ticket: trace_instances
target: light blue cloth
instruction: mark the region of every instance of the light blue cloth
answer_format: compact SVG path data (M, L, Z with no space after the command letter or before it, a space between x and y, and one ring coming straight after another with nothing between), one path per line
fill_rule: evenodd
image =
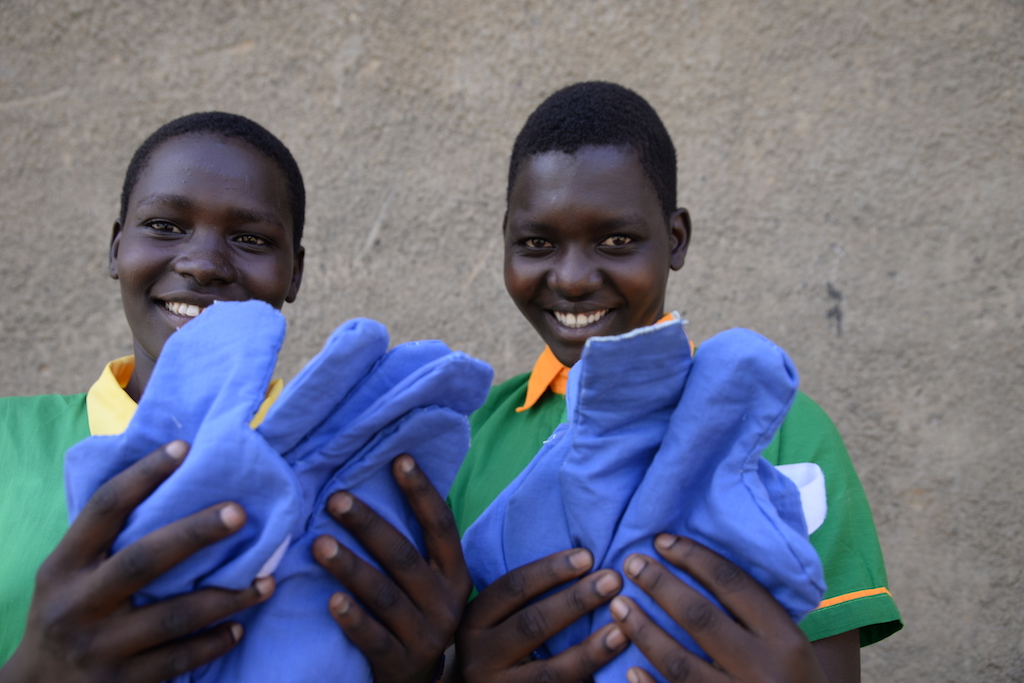
M400 453L410 453L444 497L470 442L467 415L484 401L493 375L487 365L436 342L412 342L387 351L388 337L382 325L368 320L351 320L333 333L323 349L285 389L256 432L247 426L262 399L285 328L279 313L261 302L218 303L168 339L130 428L120 437L92 437L69 452L66 469L69 507L74 516L98 485L153 449L176 437L193 442L192 450L179 470L136 510L117 543L120 548L151 530L213 503L229 499L244 505L250 519L242 531L188 559L137 597L143 603L204 586L246 587L269 560L279 587L271 600L235 616L246 628L245 638L231 653L177 681L244 681L371 680L366 660L344 636L327 609L329 596L342 586L313 560L311 545L316 537L327 532L376 565L358 543L325 512L326 499L337 490L350 490L425 551L419 526L391 474L390 463ZM185 405L188 428L177 410L172 420L161 419L166 410ZM159 492L166 503L156 508L150 504ZM242 534L257 541L234 542Z
M560 425L531 463L464 534L463 543L474 584L481 589L514 568L569 547L585 547L595 555L595 568L621 569L625 557L637 551L656 557L653 537L663 530L693 538L738 564L767 588L796 621L818 605L825 589L820 561L808 540L798 489L760 456L782 422L797 391L797 373L785 353L770 341L748 330L728 330L705 342L692 360L682 324L677 319L618 336L588 339L581 361L571 370L567 390L568 424ZM606 606L578 621L546 643L547 653L558 653L611 621ZM669 633L693 651L703 655L692 639L637 587L627 580L622 593L631 597ZM654 672L634 644L596 675L596 681L624 681L626 669L637 664ZM678 576L708 595L695 581L673 568Z

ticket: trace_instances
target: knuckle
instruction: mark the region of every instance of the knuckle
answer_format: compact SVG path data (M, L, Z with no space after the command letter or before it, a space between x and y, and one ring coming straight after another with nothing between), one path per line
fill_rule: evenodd
M689 680L691 672L690 660L684 655L677 653L671 653L664 659L663 672L670 680L677 682L681 682Z
M375 610L379 612L384 612L390 610L398 603L400 594L398 587L390 581L380 581L374 590L372 603Z
M168 610L161 616L160 623L161 630L170 638L181 636L197 630L200 626L196 611L189 604L179 604Z
M585 593L584 593L577 584L572 590L563 590L562 594L566 604L566 608L576 613L584 613L590 611L590 606Z
M456 521L451 511L447 506L442 504L434 518L431 531L435 536L444 537L454 535L457 537L458 531Z
M123 550L116 556L117 560L117 565L125 578L131 580L138 580L146 578L153 572L155 563L153 556L147 549L139 547L133 546Z
M539 671L535 679L540 683L564 683L565 679L561 672L555 669L550 666L546 666Z
M730 562L722 561L715 564L713 570L713 576L715 584L725 591L730 592L742 588L745 583L745 574L737 567Z
M167 656L161 663L160 668L163 679L170 679L182 673L189 671L194 668L198 663L190 650L184 647L179 647L170 652Z
M121 508L122 488L116 479L107 482L96 491L87 503L87 507L97 516L102 518L111 516L117 514Z
M422 559L416 548L403 537L394 544L389 555L391 567L394 571L401 572L408 572L414 569L421 564Z
M686 622L687 629L694 631L702 631L708 628L714 623L715 615L715 608L709 603L705 601L700 601L685 606L682 611Z
M519 634L526 639L531 640L539 639L544 637L546 633L546 621L542 613L535 608L530 608L521 611L515 621L515 627Z
M517 600L525 600L527 596L527 587L526 580L521 570L515 570L506 574L501 580L500 587L501 593L509 598Z

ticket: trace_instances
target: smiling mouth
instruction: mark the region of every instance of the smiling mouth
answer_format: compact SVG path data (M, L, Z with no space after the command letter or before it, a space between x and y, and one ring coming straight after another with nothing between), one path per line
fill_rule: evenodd
M193 318L197 316L206 309L193 304L189 304L178 302L164 302L164 308L173 314L184 317Z
M576 314L558 311L552 311L553 315L560 324L571 329L579 329L593 324L602 319L609 312L609 308L601 310Z

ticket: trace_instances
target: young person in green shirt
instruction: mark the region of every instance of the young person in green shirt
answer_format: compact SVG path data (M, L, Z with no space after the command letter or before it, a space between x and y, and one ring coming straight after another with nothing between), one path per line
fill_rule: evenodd
M167 338L214 301L260 299L279 308L296 297L302 277L305 194L298 166L283 143L259 125L240 116L215 112L184 117L159 128L136 152L125 176L120 215L114 224L110 250L110 275L120 282L125 314L133 335L134 356L112 362L88 394L0 399L0 528L5 544L0 559L0 663L0 681L164 681L226 653L244 636L241 625L226 618L273 595L273 577L260 578L246 591L202 590L136 609L131 595L182 560L243 527L246 513L237 503L225 502L176 521L111 556L108 551L128 516L186 457L188 444L171 442L104 484L68 530L62 463L66 449L91 434L117 434L128 425ZM338 592L325 604L350 640L366 655L377 681L429 681L435 679L471 587L450 511L410 456L399 456L392 470L422 526L430 563L403 536L350 494L340 491L327 502L330 513L358 539L388 573L379 572L325 535L315 542L315 556L363 605ZM281 388L273 384L256 422Z
M668 274L682 268L692 232L687 211L676 206L676 158L671 139L653 108L634 92L609 83L581 83L556 92L529 117L512 150L504 225L505 281L510 295L547 345L532 371L494 387L486 404L472 417L473 444L448 497L461 532L465 530L530 461L566 414L564 394L568 369L580 358L585 341L592 336L621 334L662 319ZM764 456L772 464L815 463L824 471L828 510L824 523L810 537L822 560L828 586L825 601L796 628L774 600L741 571L693 542L666 535L655 543L666 560L689 571L722 600L738 624L673 577L653 558L637 555L626 559L625 574L652 595L735 680L761 680L760 674L771 673L787 680L859 681L859 648L886 637L903 626L889 591L878 541L864 493L837 431L825 413L801 393ZM633 640L663 674L673 680L726 680L725 675L676 645L627 598L614 598L622 583L617 573L603 569L531 605L533 599L583 574L592 566L589 552L578 550L563 552L514 571L483 590L467 610L457 638L460 664L468 680L530 681L546 675L561 680L584 680ZM593 608L610 600L615 621L580 644L543 662L525 657L549 637ZM648 673L631 669L632 683L651 680Z

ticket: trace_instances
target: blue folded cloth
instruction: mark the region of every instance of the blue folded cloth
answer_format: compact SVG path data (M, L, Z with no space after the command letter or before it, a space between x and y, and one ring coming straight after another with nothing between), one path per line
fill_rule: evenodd
M768 340L748 330L730 330L708 340L692 360L682 325L677 319L613 337L588 339L581 361L571 370L567 391L568 424L559 427L531 463L464 534L463 545L474 583L480 590L511 569L569 547L585 547L595 555L595 567L620 570L627 555L639 551L658 558L652 539L663 530L693 538L736 563L766 587L796 621L817 606L825 590L821 564L808 538L797 487L759 456L783 421L796 392L797 373L785 353ZM608 608L601 608L547 641L547 653L558 653L611 621ZM677 640L702 656L694 641L645 594L627 580L623 590ZM596 681L622 681L629 666L640 665L654 671L633 644L595 676ZM676 574L707 596L707 592L688 576L673 568Z
M269 304L255 301L242 303L219 302L171 336L166 344L128 429L118 436L91 436L68 451L65 461L65 481L70 521L74 520L94 492L108 479L167 442L180 438L192 444L189 455L175 473L136 508L112 547L115 552L170 522L225 500L234 500L245 506L249 521L241 530L215 545L204 548L142 589L135 597L139 605L211 585L236 590L249 586L258 572L287 539L300 518L300 491L297 478L278 453L248 426L263 401L285 333L285 318Z
M467 415L484 401L493 375L489 366L436 342L411 342L387 351L388 337L382 325L368 320L351 320L333 333L322 351L288 385L256 431L248 427L267 386L284 332L283 317L265 303L217 303L167 341L135 417L124 434L116 437L91 437L69 452L66 468L69 508L73 517L100 484L164 442L180 437L194 444L183 465L134 512L116 547L122 547L152 530L210 504L231 499L245 506L250 519L240 532L196 554L146 589L136 600L145 603L204 586L247 587L259 572L272 569L279 586L273 598L234 617L246 627L246 636L233 652L176 681L240 681L371 680L367 661L346 639L328 611L328 597L342 586L314 561L310 547L317 536L327 532L375 565L358 543L325 512L329 495L344 488L359 497L424 551L420 528L391 474L390 463L400 453L410 453L444 497L470 442Z

